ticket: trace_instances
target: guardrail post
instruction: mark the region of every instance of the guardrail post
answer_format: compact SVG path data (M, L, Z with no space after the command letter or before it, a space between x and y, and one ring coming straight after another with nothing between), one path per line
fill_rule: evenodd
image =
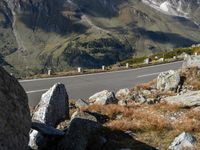
M105 70L105 66L103 64L102 68L103 72Z
M82 68L80 67L78 67L78 73L81 73L82 72Z
M177 57L175 56L173 56L173 59L177 59Z
M129 63L126 63L126 68L129 68Z
M48 69L48 76L51 76L51 69Z

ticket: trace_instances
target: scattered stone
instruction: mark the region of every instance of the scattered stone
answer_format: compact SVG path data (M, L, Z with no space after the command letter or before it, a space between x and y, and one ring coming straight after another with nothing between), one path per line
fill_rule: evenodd
M137 93L133 93L132 98L136 103L138 103L143 104L147 102L147 98L145 97L143 93L139 92L135 92Z
M28 148L29 133L31 125L31 121L29 109L28 104L28 99L26 94L24 90L15 78L8 74L4 69L0 67L0 125L0 149L3 150L27 150Z
M151 93L151 91L149 90L142 90L142 93L145 95L150 95Z
M79 99L75 102L75 106L78 108L88 106L88 103L85 101L81 99Z
M123 106L127 106L128 103L127 100L119 100L118 103L118 105Z
M172 96L165 98L165 101L172 104L178 104L183 106L184 107L193 107L200 106L200 91L188 91L188 92L181 95L173 96Z
M188 133L184 132L177 137L175 139L169 147L168 150L187 150L185 149L190 150L195 150L195 147L196 141L195 137Z
M79 118L74 118L71 122L71 123L67 132L66 133L64 138L59 142L57 146L59 149L60 150L85 150L89 141L89 140L95 133L101 129L102 129L102 126L98 123L90 120Z
M120 100L122 99L126 99L129 95L130 94L130 90L127 88L123 89L120 89L115 95L116 98Z
M69 107L68 96L64 85L60 83L57 83L45 93L42 95L41 100L37 106L36 107L33 113L32 118L33 121L36 120L42 123L46 124L50 126L55 127L62 121L67 118L69 118ZM33 149L37 149L40 147L44 147L46 146L45 141L45 137L38 132L39 131L32 130L30 131L30 135L29 146Z
M104 90L104 91L99 92L95 94L89 98L89 102L92 104L104 105L109 104L116 104L118 102L116 98L115 97L114 93L112 92L106 91L108 90Z
M95 117L88 113L83 111L77 110L79 111L74 112L71 117L71 121L72 120L76 118L78 118L90 120L96 122L97 122L97 119Z
M162 91L167 91L171 90L172 91L176 91L180 82L180 76L178 72L173 70L168 70L170 71L163 72L158 75L157 80L157 89L161 90Z
M200 57L198 54L197 56L193 55L191 56L186 57L184 62L182 66L182 68L189 68L194 67L198 67L199 70L200 68Z

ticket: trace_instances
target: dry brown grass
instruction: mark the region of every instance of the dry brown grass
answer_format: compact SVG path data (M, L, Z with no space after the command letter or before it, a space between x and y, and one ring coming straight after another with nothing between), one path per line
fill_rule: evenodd
M157 147L161 147L164 149L166 149L175 137L184 131L190 132L196 136L200 131L200 116L197 111L192 110L184 108L180 105L175 105L164 103L161 103L153 105L135 105L127 107L116 105L108 105L104 106L98 105L92 105L81 109L100 113L109 116L110 120L106 123L104 125L110 129L115 130L132 131L137 134L137 139L150 145ZM173 121L170 119L173 114L182 114L178 115L177 119ZM120 115L122 117L116 117ZM200 148L200 143L198 143L198 144Z
M150 90L152 87L153 86L156 84L156 79L152 80L146 83L143 83L136 85L135 89L138 90Z

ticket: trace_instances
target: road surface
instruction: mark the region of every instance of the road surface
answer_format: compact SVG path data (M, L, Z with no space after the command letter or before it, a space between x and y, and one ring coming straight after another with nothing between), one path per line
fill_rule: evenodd
M50 87L56 83L60 82L64 84L65 84L69 97L69 98L74 99L78 99L80 98L85 99L94 94L105 89L110 90L115 92L120 89L123 88L130 88L139 83L143 83L149 81L153 79L161 72L166 71L172 69L179 69L182 64L182 62L173 62L173 63L158 65L147 67L136 69L132 69L128 70L111 72L105 73L100 73L84 75L71 76L63 77L48 78L42 79L23 80L19 81L24 88L28 95L29 101L29 105L32 107L36 105L39 101L42 94L47 91Z

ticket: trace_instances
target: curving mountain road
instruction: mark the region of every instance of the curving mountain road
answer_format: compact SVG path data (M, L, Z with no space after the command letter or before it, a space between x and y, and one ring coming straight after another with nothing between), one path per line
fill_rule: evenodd
M118 89L125 88L130 88L139 83L147 82L148 81L153 79L161 72L166 71L172 69L177 69L181 67L182 63L182 61L178 62L175 62L166 64L158 65L147 67L136 69L132 69L128 70L111 72L105 73L100 73L84 75L71 76L40 79L25 80L21 80L19 81L26 91L28 95L29 101L29 105L32 107L36 105L39 101L42 94L43 93L49 89L52 85L58 82L65 84L68 93L70 98L72 99L87 98L97 92L106 89L113 91L117 91Z

